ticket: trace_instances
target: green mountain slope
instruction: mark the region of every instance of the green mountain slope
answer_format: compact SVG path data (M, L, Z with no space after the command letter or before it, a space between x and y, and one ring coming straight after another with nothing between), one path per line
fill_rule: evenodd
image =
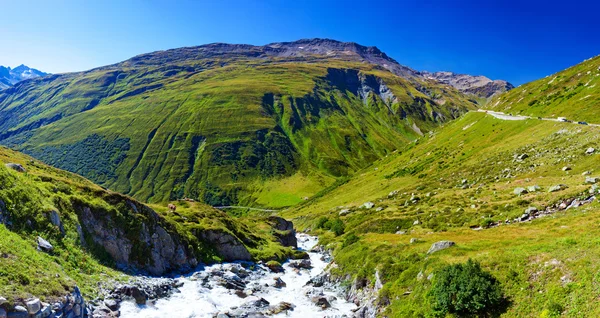
M177 212L170 212L165 205L147 206L129 197L105 190L80 176L48 166L25 155L0 146L0 259L0 294L14 304L33 296L51 303L77 284L88 297L99 292L97 283L110 284L114 280L127 279L126 273L147 273L159 275L175 270L193 269L199 262L208 263L226 260L280 260L292 256L303 256L291 247L281 245L282 237L291 233L275 227L278 219L255 217L233 218L221 211L197 202L174 202L178 207ZM39 236L54 246L51 251L45 252L37 248Z
M525 84L506 93L498 96L489 102L486 107L495 110L503 111L509 113L533 116L552 117L566 117L572 120L594 123L600 123L600 66L600 56L598 56L542 79Z
M16 85L0 94L0 143L13 147L57 167L78 173L110 189L131 195L143 201L162 202L187 197L202 200L212 205L255 204L274 207L292 205L333 183L336 178L350 175L443 123L475 108L475 103L454 88L418 77L412 70L401 66L376 49L338 42L327 42L325 48L317 41L310 51L298 53L293 43L260 47L218 44L159 52L139 56L125 62L81 73L54 75Z
M572 202L581 202L600 192L594 182L600 183L598 166L600 155L600 128L533 119L518 121L502 120L485 113L472 112L367 168L345 183L285 212L284 216L295 219L301 226L320 235L322 242L332 247L338 268L333 271L342 278L353 275L346 283L358 290L364 287L376 288L377 276L384 287L378 291L376 305L389 317L415 317L432 315L432 300L428 294L439 269L448 264L465 262L470 258L477 260L500 281L511 304L501 312L503 317L551 316L562 313L567 316L598 316L594 284L600 252L597 242L600 206L597 200L579 206ZM444 240L455 242L457 246L431 254L427 253L433 243ZM530 206L548 214L526 222L518 222ZM514 193L517 188L531 189L519 195ZM561 185L557 192L550 192L556 185Z

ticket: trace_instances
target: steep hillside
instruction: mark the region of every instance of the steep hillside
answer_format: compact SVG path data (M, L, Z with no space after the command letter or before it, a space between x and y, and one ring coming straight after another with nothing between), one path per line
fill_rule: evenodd
M514 88L514 86L506 81L502 80L492 80L484 76L475 76L464 74L457 74L450 72L436 72L432 73L428 72L421 72L420 74L426 78L430 78L454 87L463 92L471 95L482 100L482 104L485 104L490 98L510 90Z
M600 70L600 56L597 56L560 72L551 75L545 78L525 84L493 99L485 108L516 114L546 117L566 117L573 120L594 123L600 123Z
M595 305L597 293L593 287L600 257L597 241L600 206L594 195L599 195L600 129L595 127L533 119L523 120L502 120L487 114L473 112L377 162L337 188L324 191L298 207L285 211L284 216L295 219L303 227L319 234L323 243L333 249L338 267L332 271L351 288L352 297L366 296L389 317L414 317L431 315L434 311L434 302L430 293L442 268L449 264L464 263L470 258L476 260L500 282L508 303L498 309L497 316L510 317L553 316L563 314L567 316L596 316L600 313ZM450 241L456 245L434 253L429 249L438 241Z
M400 68L387 69L378 65L390 59L377 49L333 41L311 40L306 42L272 44L264 47L219 44L157 52L139 56L125 62L81 73L54 75L22 83L0 93L0 143L16 148L57 167L78 173L110 189L131 195L143 201L161 202L187 197L202 200L212 205L255 204L274 207L292 205L333 183L335 179L350 175L445 122L457 117L476 106L466 96L449 86L411 76L400 77Z
M43 297L47 303L56 299L77 284L87 296L100 292L97 283L109 284L111 280L120 280L132 273L164 274L170 271L192 269L200 263L208 263L226 260L279 260L292 256L302 256L290 246L281 245L291 233L278 227L279 218L233 218L220 211L196 202L173 202L179 207L177 212L169 211L166 206L147 206L129 197L103 189L80 176L53 168L22 154L0 147L0 259L0 294L12 303L31 297Z

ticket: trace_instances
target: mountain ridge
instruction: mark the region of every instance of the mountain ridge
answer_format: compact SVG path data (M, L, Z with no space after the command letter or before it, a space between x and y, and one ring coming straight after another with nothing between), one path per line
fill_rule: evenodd
M0 90L8 88L24 80L45 76L49 74L27 66L22 64L14 68L6 67L0 65Z

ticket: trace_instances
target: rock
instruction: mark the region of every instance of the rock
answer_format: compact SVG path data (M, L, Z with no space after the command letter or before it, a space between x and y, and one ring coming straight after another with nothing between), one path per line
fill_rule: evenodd
M29 316L28 311L25 307L21 306L15 306L13 310L13 311L8 314L8 317L13 318L25 318Z
M519 188L515 188L513 192L514 194L519 196L525 194L529 193L528 192L528 190L522 187L517 187Z
M115 311L119 309L119 303L114 299L108 298L104 300L104 305L110 309L111 311Z
M274 261L270 261L266 263L266 265L272 272L277 273L283 273L284 271L284 270L280 263Z
M419 220L415 220L413 223L413 225L419 225L420 223L420 221Z
M273 315L276 315L281 313L285 311L293 310L294 307L295 306L290 303L285 302L281 302L276 305L272 306L269 308L269 312Z
M585 171L580 175L585 176L591 175L591 172L589 171Z
M377 207L375 211L378 212L382 211L383 209L383 207Z
M416 279L418 280L422 280L424 277L424 275L422 271L420 271L417 275Z
M322 308L322 309L326 309L330 307L331 307L331 305L327 299L327 298L322 296L318 296L316 297L312 297L311 300L315 305Z
M52 307L48 304L42 303L42 309L40 313L40 314L42 318L46 318L50 316L52 313Z
M586 154L590 155L594 153L595 152L595 148L591 147L586 150Z
M75 304L75 306L73 308L73 313L76 317L81 315L82 313L82 309L80 304Z
M26 171L26 170L21 164L13 163L8 163L4 165L10 169L14 170L21 173L25 173Z
M65 231L63 225L61 221L60 216L57 211L53 210L51 210L49 216L50 220L53 225L59 228L60 231L63 236L65 235Z
M417 238L411 238L410 240L410 244L414 244L419 242L420 240Z
M7 303L7 299L3 297L0 297L0 306L1 306L6 303Z
M569 166L564 166L562 169L562 171L569 171L573 169Z
M32 315L35 314L41 310L41 303L39 299L33 299L26 302L26 304L28 313Z
M392 197L398 194L398 191L396 190L392 191L388 194L388 197Z
M528 155L524 153L524 154L519 155L517 158L517 159L522 160L523 160L529 157Z
M326 273L321 273L321 274L316 276L312 278L307 282L305 286L307 285L311 285L315 287L321 287L328 281L328 277Z
M292 222L276 216L269 216L268 221L271 225L276 231L274 232L274 236L278 238L279 242L284 246L293 247L297 248L296 230L295 232L294 227Z
M528 186L527 189L528 192L536 192L541 190L541 187L537 185L532 185L534 186Z
M548 192L555 192L563 190L566 186L564 185L554 185L549 188Z
M304 259L302 260L298 260L292 261L290 262L290 266L295 268L302 269L311 269L312 267L312 265L310 259Z
M530 215L531 215L536 212L538 212L538 209L535 207L529 207L525 210L525 214Z
M596 184L598 182L599 178L597 177L586 177L585 182L585 183L590 184Z
M419 201L420 199L419 197L414 194L412 194L410 200L411 202L415 203Z
M206 230L201 233L201 238L214 247L223 259L225 261L251 261L252 256L242 242L232 235L221 230Z
M339 213L340 216L342 216L346 215L350 213L350 210L348 209L342 209Z
M52 252L53 248L53 246L47 241L41 237L38 236L37 240L38 246L38 250L41 250L47 252Z
M599 188L597 184L595 184L589 189L589 193L591 194L595 194L599 192L598 190Z
M440 241L433 244L432 245L428 251L427 254L431 254L436 252L442 250L449 248L455 245L455 242L449 241Z
M277 278L274 278L275 283L274 286L276 288L282 288L287 286L287 284L279 277L275 277Z
M372 202L367 202L362 205L362 206L367 209L370 209L374 207L374 203Z
M406 231L400 230L394 233L398 235L402 235L406 234Z
M7 312L2 308L0 308L0 318L7 318Z

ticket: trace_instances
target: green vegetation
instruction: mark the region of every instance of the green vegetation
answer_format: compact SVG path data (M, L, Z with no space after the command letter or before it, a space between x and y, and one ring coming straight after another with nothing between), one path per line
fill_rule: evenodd
M433 300L433 307L437 314L442 317L449 313L458 315L462 317L473 316L481 316L499 311L504 300L501 287L498 281L488 272L482 270L480 264L469 259L465 264L455 264L447 266L438 271L433 280L433 285L430 293Z
M583 121L596 124L600 123L600 110L597 106L600 101L600 58L598 56L542 79L525 84L498 96L491 100L486 107L492 109L515 114L556 118L565 117L572 120Z
M244 245L255 260L284 260L290 257L297 258L303 257L302 253L279 243L276 233L265 217L253 216L234 218L223 212L201 203L184 201L174 202L178 207L177 212L168 211L166 205L153 205L158 215L150 208L128 197L112 192L106 191L80 176L53 168L20 153L0 147L0 294L12 303L34 296L48 302L55 300L77 284L86 296L94 296L98 291L98 283L106 284L127 279L127 275L114 269L121 265L131 268L145 268L152 263L149 243L143 240L143 233L160 225L175 243L180 243L187 255L205 263L221 261L221 257L211 242L204 241L202 234L208 230L228 234ZM95 239L98 235L86 222L93 221L92 227L103 226L114 242L131 242L132 249L127 264L117 264L110 251ZM37 249L38 236L50 242L54 248L51 252L45 253ZM27 172L18 172L6 167L4 163L17 163L25 168Z
M591 187L584 174L598 175L598 154L585 154L588 148L600 149L600 135L597 127L536 120L504 121L483 113L470 113L367 167L345 182L321 195L283 212L283 216L295 220L296 224L320 236L321 242L332 248L337 266L332 272L342 278L350 277L348 285L374 287L377 271L383 285L376 302L385 307L384 315L391 317L425 317L433 315L437 308L430 294L441 270L455 264L464 264L470 259L480 264L482 271L494 275L508 301L500 316L504 317L559 316L596 316L600 313L594 304L596 295L594 287L600 250L597 244L600 205L597 201L580 207L559 211L546 217L523 223L514 222L530 205L541 210L571 198L587 199ZM456 242L456 246L431 254L426 254L432 244L444 240ZM324 225L338 218L344 223L344 234L337 236ZM516 196L514 188L539 186L539 190ZM548 192L550 187L559 184L566 185L560 192ZM362 205L369 201L376 205L368 210ZM563 166L569 166L573 170L563 171ZM518 159L521 154L527 154L526 158Z
M325 57L294 59L259 59L224 57L201 57L186 56L159 63L141 63L139 58L83 73L65 74L27 82L0 94L0 143L24 152L59 168L78 173L103 186L147 202L161 203L188 197L213 205L257 205L265 207L282 207L295 205L335 182L356 172L427 132L475 107L466 97L454 89L430 82L403 79L370 64Z

